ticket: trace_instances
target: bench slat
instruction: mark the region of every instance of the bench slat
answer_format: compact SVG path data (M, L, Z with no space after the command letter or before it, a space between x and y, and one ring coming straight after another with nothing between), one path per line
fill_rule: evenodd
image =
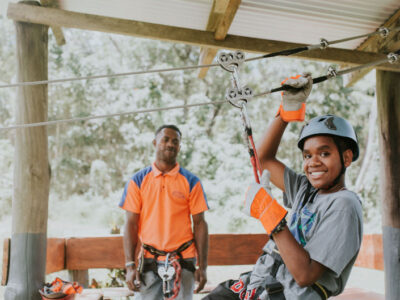
M214 234L210 235L210 239L208 263L210 265L243 265L254 264L262 252L262 248L268 240L268 236L265 234Z
M124 253L122 236L117 235L105 237L61 238L49 238L47 243L46 274L48 274L65 269L70 270L86 270L96 268L124 268ZM254 264L261 253L263 245L267 242L268 238L267 234L210 234L208 265L241 265ZM383 250L382 235L378 234L372 235L364 235L362 244L359 255L356 261L355 265L361 267L383 270L384 265L383 260ZM5 239L3 243L3 251L2 286L7 284L10 259L10 239Z

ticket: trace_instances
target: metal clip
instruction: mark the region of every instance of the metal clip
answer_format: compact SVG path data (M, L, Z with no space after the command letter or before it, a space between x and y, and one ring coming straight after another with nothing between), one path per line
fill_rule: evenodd
M230 52L230 53L221 52L218 56L217 60L221 67L227 71L230 72L234 72L236 67L236 69L240 67L240 65L244 62L245 58L245 56L243 52L239 51L235 51L234 53Z
M242 108L244 104L248 102L253 96L253 90L249 87L246 87L246 86L241 89L235 88L237 87L229 88L227 89L226 94L225 96L227 101L234 106L238 108Z
M320 49L326 49L329 45L328 39L327 41L325 38L321 38L320 41Z
M389 32L390 32L388 28L384 27L380 27L378 30L379 33L382 38L386 38L389 34Z
M391 52L393 53L389 53L387 56L389 63L393 64L397 62L399 59L399 55L395 53Z
M333 66L329 66L328 70L327 75L329 78L336 77L337 75L337 71Z

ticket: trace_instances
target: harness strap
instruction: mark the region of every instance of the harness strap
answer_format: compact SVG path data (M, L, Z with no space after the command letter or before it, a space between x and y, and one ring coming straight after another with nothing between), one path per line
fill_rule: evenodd
M154 256L156 257L161 256L166 256L167 254L171 254L176 253L181 259L182 255L181 252L182 252L188 248L194 241L193 239L184 243L180 246L176 250L168 252L167 251L159 250L156 248L152 246L145 244L142 245L143 248L148 251Z
M152 246L146 244L142 244L143 249L147 250L148 252L154 256L154 257L153 261L149 264L144 264L143 267L143 272L145 272L151 270L156 274L158 274L157 269L157 260L159 256L165 256L170 253L170 254L174 254L178 255L179 259L179 263L181 267L192 272L193 273L195 272L195 268L194 264L183 259L182 252L188 248L189 246L193 244L194 240L190 240L184 243L175 250L170 252L162 251L164 250L159 250Z
M322 298L320 299L325 300L329 298L332 294L329 290L328 290L322 285L316 282L310 287Z

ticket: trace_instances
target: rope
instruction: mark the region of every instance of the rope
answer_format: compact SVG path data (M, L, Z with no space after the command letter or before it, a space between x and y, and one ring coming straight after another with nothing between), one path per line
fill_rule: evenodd
M97 79L119 77L155 73L161 73L184 70L215 67L220 65L218 62L213 64L196 65L179 67L136 71L120 73L97 75L68 78L48 80L24 82L13 83L11 84L0 85L0 88L7 88L25 86L32 86L37 85L50 84L83 80ZM384 27L380 28L376 31L366 34L346 38L332 41L328 41L324 39L318 44L311 45L284 50L271 53L243 60L246 62L279 56L288 56L305 51L319 48L324 49L330 45L370 36L380 34L384 37L386 37L390 31L395 32L400 30L400 26L390 29Z
M167 300L174 300L179 295L181 284L181 266L179 262L176 257L172 260L172 265L175 270L175 277L174 281L173 294L168 298L164 298Z
M206 102L190 104L185 105L173 106L157 108L144 109L127 112L108 114L101 115L95 116L82 117L69 119L58 120L42 122L22 124L19 124L7 127L0 127L0 131L4 130L8 130L26 128L54 125L64 123L68 123L80 121L86 121L88 120L104 118L120 116L135 114L144 113L155 112L176 109L193 107L207 105L215 105L224 103L228 103L225 101L212 101L210 102Z

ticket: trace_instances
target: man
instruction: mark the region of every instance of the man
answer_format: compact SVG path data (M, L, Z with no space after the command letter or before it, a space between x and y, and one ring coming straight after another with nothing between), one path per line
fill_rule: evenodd
M208 208L207 200L200 181L196 176L180 166L176 161L177 156L180 150L181 134L180 130L174 125L162 125L156 132L153 142L156 152L156 159L152 166L147 167L134 174L127 184L121 200L119 206L126 211L126 220L124 234L124 247L127 273L126 278L128 287L132 290L140 292L140 299L149 300L159 300L163 298L189 300L193 298L194 280L198 282L196 293L202 290L207 280L206 274L208 246L208 227L203 214ZM136 250L138 243L142 243L140 259L137 259ZM195 271L196 253L198 261L198 267Z

